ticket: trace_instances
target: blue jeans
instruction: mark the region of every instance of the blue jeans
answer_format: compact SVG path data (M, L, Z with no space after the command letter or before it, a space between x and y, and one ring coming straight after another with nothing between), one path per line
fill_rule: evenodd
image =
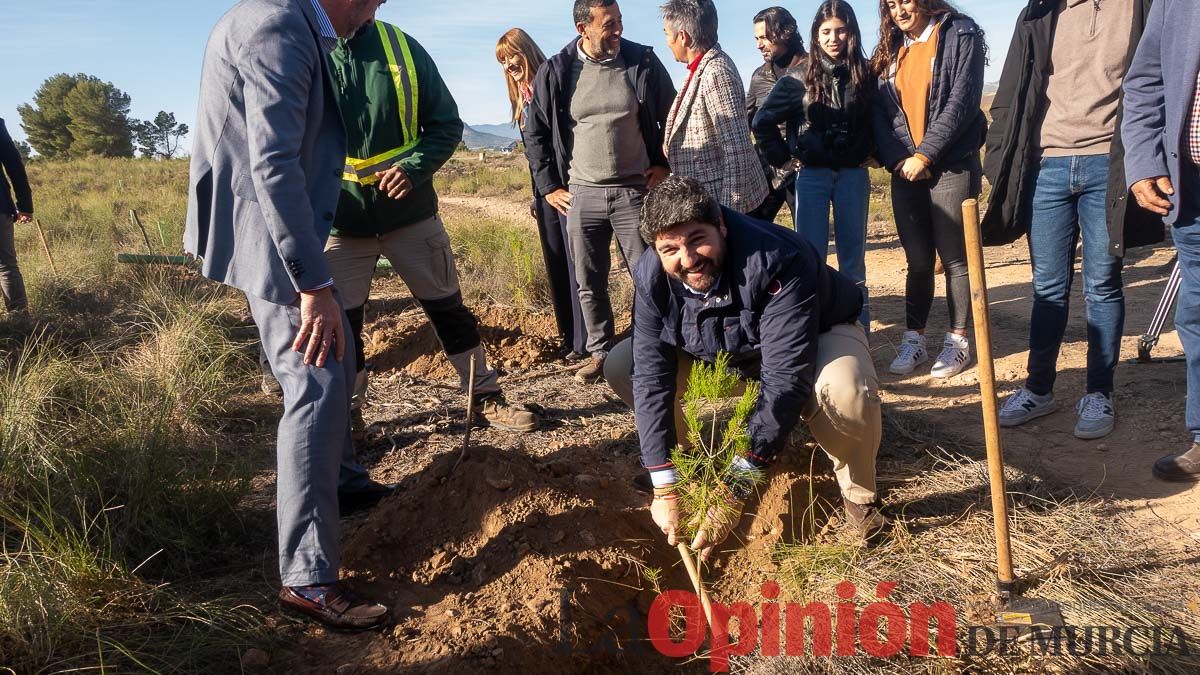
M862 288L864 304L859 320L869 333L870 320L865 265L865 251L870 184L866 168L850 168L838 169L803 167L796 177L796 206L794 210L797 231L812 243L822 261L827 259L830 227L830 204L833 208L833 225L839 271Z
M1187 365L1187 383L1186 426L1196 441L1200 443L1200 174L1184 178L1182 186L1177 186L1181 199L1181 214L1172 231L1182 274L1182 282L1177 299L1175 325L1185 353Z
M1043 158L1036 177L1029 240L1033 271L1034 298L1030 328L1027 389L1042 396L1052 392L1057 374L1057 362L1068 319L1076 247L1081 233L1083 241L1082 265L1088 341L1087 372L1087 393L1112 393L1125 315L1122 274L1123 259L1109 254L1106 200L1109 160L1108 155Z

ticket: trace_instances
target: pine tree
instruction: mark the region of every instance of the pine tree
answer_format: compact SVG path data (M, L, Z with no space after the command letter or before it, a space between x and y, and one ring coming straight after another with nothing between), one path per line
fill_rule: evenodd
M671 457L678 473L676 492L679 499L681 527L688 539L693 538L705 515L714 510L734 509L729 500L731 482L746 481L750 476L735 467L735 461L750 449L748 422L756 407L760 385L750 381L729 414L729 405L743 381L729 368L730 355L722 352L712 366L697 361L692 367L684 400L684 417L688 429L687 448L682 444L673 451ZM721 419L729 415L722 429Z
M181 141L189 132L188 125L177 123L174 113L160 111L153 121L134 121L133 126L134 136L139 150L146 157L152 157L164 159L172 159L178 151Z
M130 97L111 83L86 74L60 74L47 79L35 94L34 105L22 104L18 109L29 142L40 155L50 159L88 156L131 157L133 153L131 122L129 118Z

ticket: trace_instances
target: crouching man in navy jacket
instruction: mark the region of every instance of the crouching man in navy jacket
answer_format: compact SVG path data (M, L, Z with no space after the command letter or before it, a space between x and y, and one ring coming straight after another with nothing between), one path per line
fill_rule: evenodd
M819 259L813 247L795 232L724 209L693 180L673 175L648 194L643 205L641 233L658 255L645 255L637 266L633 337L614 348L605 366L605 377L617 394L635 410L643 461L655 486L652 516L674 547L679 516L672 488L677 478L669 453L686 438L681 402L692 363L698 360L711 363L724 351L743 378L761 381L760 398L748 425L752 446L727 478L731 499L740 506L802 418L809 426L813 436L832 460L850 523L866 542L876 537L885 526L875 488L875 462L881 436L881 407L877 378L864 330L857 321L863 301L860 288ZM713 509L691 546L705 558L727 537L738 519Z

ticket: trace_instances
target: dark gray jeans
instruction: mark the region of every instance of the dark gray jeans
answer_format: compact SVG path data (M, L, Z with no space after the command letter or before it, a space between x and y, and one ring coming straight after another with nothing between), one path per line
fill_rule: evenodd
M587 331L587 351L593 355L606 355L612 345L614 337L614 319L609 293L609 274L611 265L610 246L614 233L631 275L646 247L639 232L641 208L646 191L643 187L593 187L572 184L569 189L573 199L567 217L567 230L579 291L579 298Z
M22 275L18 266L15 244L14 221L9 214L0 213L0 290L3 294L6 308L8 312L21 311L27 309L27 301L25 288Z
M979 156L944 168L935 168L930 179L910 182L897 175L892 177L892 203L898 232L908 265L906 285L906 323L909 330L921 330L925 328L934 297L934 275L936 256L941 258L947 280L950 329L966 329L970 320L970 294L962 216L962 202L979 195L981 188L981 172Z

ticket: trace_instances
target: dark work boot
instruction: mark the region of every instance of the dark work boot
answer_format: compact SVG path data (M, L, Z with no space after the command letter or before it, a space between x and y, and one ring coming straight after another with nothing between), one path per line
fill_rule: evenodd
M1188 451L1180 455L1174 455L1161 458L1153 466L1153 475L1162 480L1180 482L1193 482L1200 481L1200 442L1194 442Z
M882 504L877 499L874 503L866 504L857 504L842 497L848 522L853 531L869 546L878 543L887 529L888 521L882 512Z

